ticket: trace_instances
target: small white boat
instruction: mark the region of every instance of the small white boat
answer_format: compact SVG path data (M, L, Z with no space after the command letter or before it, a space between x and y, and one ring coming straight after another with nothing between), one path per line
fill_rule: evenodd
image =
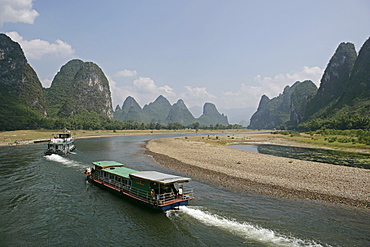
M60 155L64 155L69 153L73 151L75 149L74 142L74 138L71 133L57 133L55 137L50 140L47 145L48 145L47 149L45 152L46 155L56 154Z

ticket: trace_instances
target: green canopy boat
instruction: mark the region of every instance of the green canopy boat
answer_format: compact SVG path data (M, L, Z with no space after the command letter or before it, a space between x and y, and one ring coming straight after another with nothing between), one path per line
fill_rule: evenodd
M175 209L183 205L188 205L189 200L195 199L193 198L193 188L184 188L184 184L192 179L189 178L152 171L138 171L125 167L124 164L114 161L98 161L92 163L93 167L87 167L85 172L89 181L95 184L102 186L118 193L123 196L127 197L152 208L164 211L171 209Z

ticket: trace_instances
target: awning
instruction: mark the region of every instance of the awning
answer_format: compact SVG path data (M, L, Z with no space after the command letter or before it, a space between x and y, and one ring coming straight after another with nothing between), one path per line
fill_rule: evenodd
M154 171L142 171L144 172L139 172L132 174L130 174L130 176L141 179L163 184L176 183L188 182L192 178L189 178L173 175L163 173Z

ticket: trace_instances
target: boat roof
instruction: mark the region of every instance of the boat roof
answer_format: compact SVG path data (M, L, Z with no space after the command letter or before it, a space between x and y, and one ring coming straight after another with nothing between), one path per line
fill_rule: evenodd
M145 180L149 180L149 181L163 184L176 183L188 182L192 178L189 178L173 175L163 173L154 171L141 171L143 172L139 172L131 174L131 176L137 178Z
M95 162L92 162L93 165L98 166L105 170L106 172L123 177L127 178L132 177L149 181L163 184L176 183L188 182L191 178L184 177L153 171L139 171L124 167L124 164L114 161L99 161Z
M130 178L130 174L136 173L139 171L124 167L111 167L103 170L109 173L122 177L126 178Z
M110 167L123 167L124 165L124 164L114 161L99 161L95 162L92 162L93 165L101 167L102 169Z

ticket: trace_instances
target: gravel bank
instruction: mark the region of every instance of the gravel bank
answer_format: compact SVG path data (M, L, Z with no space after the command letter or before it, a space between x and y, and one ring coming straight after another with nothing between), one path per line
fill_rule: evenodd
M323 201L350 205L358 207L370 208L370 170L328 164L284 158L238 150L225 146L213 144L186 138L164 138L151 140L146 145L147 149L146 153L153 156L156 161L162 165L179 171L193 178L223 186L231 189L284 197L291 197Z

